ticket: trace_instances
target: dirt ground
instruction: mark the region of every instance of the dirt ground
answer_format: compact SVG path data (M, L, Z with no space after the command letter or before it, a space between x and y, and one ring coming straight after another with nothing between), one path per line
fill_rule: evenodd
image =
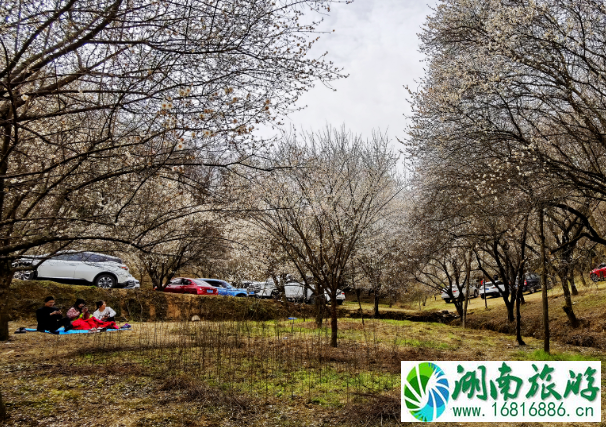
M241 340L230 351L225 346L221 358L235 361L222 372L223 380L217 382L215 356L206 360L200 371L196 360L188 360L199 349L183 346L183 336L216 331L203 337L218 344L233 339L236 323L226 324L198 322L193 326L152 322L133 324L133 331L104 334L57 336L38 333L12 334L21 323L11 323L11 341L0 343L0 386L10 414L6 426L104 426L108 427L199 426L361 426L400 425L399 373L397 367L400 360L532 360L543 344L540 340L528 338L526 347L518 347L510 336L498 332L468 329L440 324L381 320L340 319L340 347L334 350L327 345L327 330L315 331L312 322L258 322L247 324L249 341ZM326 380L307 394L307 388L281 384L280 374L295 381L302 369L296 364L319 363L325 368ZM251 389L238 389L237 372L252 369L251 360L258 362L265 358L273 360L265 377L265 386L251 381ZM552 351L561 357L580 357L587 360L606 360L606 354L599 349L554 343ZM372 375L379 387L355 389L349 382L347 392L338 380L355 368L358 374ZM582 422L561 425L582 426ZM292 371L283 370L287 364Z

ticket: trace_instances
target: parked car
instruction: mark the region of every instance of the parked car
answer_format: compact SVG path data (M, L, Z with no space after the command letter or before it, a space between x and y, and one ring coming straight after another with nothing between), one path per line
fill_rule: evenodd
M602 263L597 267L590 272L590 277L592 281L596 282L601 281L606 279L606 263Z
M115 288L139 288L141 283L129 273L129 269L120 258L99 253L91 252L83 252L67 251L58 253L50 257L46 255L26 257L20 259L13 265L23 267L32 267L31 270L18 272L17 278L26 279L44 279L68 283L88 283L104 289Z
M460 298L464 300L466 292L466 286L463 291L461 295L457 286L453 284L452 289L452 298L456 299ZM469 297L474 298L478 296L479 292L475 285L472 284L469 289ZM442 292L441 296L446 303L451 303L452 299L448 292L446 287Z
M303 284L296 282L289 282L284 285L284 296L288 301L297 302L303 302L311 304L315 303L314 285L313 284L307 287ZM336 299L338 305L342 305L346 297L344 292L338 289ZM324 296L325 301L329 303L331 299L329 293L325 291Z
M229 283L223 280L217 279L200 278L195 280L201 280L217 288L219 296L230 296L241 297L254 296L254 291L243 288L237 288L233 286Z
M198 279L184 278L173 278L163 290L163 292L184 294L205 295L218 295L218 289L202 280Z
M501 292L505 292L505 285L500 281L495 282L483 282L480 286L479 293L481 298L484 299L491 296L496 297L500 296L499 288Z
M247 289L253 292L255 297L260 298L272 298L278 296L280 292L279 291L272 281L268 281L264 282L253 282L248 285Z
M540 278L537 274L533 273L529 273L525 275L524 283L522 287L522 292L534 293L541 290L541 283Z

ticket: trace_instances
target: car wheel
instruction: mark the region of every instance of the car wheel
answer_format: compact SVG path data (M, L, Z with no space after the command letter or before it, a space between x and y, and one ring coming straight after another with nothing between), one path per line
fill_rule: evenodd
M480 293L476 290L475 290L473 295L475 299L476 298L477 298L479 294Z
M237 294L236 297L245 297L248 295L241 293L239 294Z
M344 301L342 300L337 300L337 305L343 305Z
M593 282L598 282L599 280L599 278L597 274L592 274L594 273L590 274L590 277Z
M34 280L36 277L36 271L19 271L15 273L13 277L18 280Z
M104 289L109 289L115 287L116 283L116 280L114 276L110 274L104 273L99 275L95 278L94 284L98 287Z

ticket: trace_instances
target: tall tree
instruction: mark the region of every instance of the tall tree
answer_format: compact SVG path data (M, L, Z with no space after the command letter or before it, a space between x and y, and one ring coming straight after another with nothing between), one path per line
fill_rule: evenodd
M138 194L148 181L157 176L183 184L193 195L204 196L190 172L195 166L217 168L246 162L264 145L250 134L257 124L276 123L302 93L319 80L327 82L340 76L339 71L322 58L312 58L308 55L316 23L307 19L306 11L327 13L331 0L187 0L183 2L104 0L62 0L55 2L9 0L3 3L6 17L0 28L0 340L6 340L6 303L15 259L30 251L63 249L74 242L113 240L126 244L139 244L116 233L116 227L124 230L134 225L138 239L172 218L159 215L149 227L127 222Z
M13 271L11 261L46 244L50 252L78 241L110 239L129 244L141 240L147 228L129 221L139 195L153 179L165 180L166 188L192 193L190 213L205 201L207 182L199 183L200 168L226 168L246 161L260 149L251 132L256 123L274 123L315 80L329 81L340 74L326 62L307 56L315 23L303 25L304 10L320 11L331 2L320 0L291 1L240 0L188 1L184 2L67 0L56 3L11 1L4 4L8 16L1 28L0 77L0 291L0 324L7 323L4 305ZM152 230L185 212L157 215L147 229Z
M284 140L274 155L278 162L271 165L276 170L269 175L260 177L254 196L255 204L250 219L272 237L293 261L300 264L300 272L310 272L321 296L327 291L331 301L331 345L337 347L337 290L344 285L347 275L347 268L356 250L365 244L365 238L376 222L392 208L395 197L401 193L401 184L397 178L395 169L397 157L391 150L386 136L376 134L368 141L343 130L339 131L330 128L321 133L299 136L294 135Z

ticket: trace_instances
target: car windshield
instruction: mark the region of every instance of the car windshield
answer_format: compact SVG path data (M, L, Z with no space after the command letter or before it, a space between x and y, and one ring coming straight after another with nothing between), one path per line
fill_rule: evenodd
M202 280L198 279L191 279L194 283L200 286L202 286L206 287L211 286L210 284Z

